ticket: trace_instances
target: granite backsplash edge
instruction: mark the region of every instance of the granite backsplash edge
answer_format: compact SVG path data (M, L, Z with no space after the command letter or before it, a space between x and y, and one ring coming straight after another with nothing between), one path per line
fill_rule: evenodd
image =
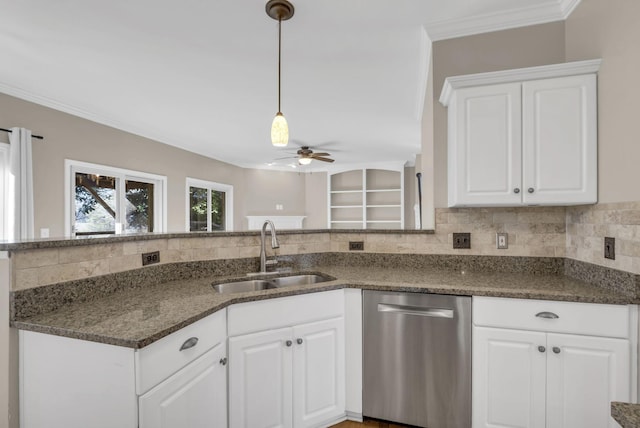
M640 286L640 276L630 273L574 260L557 257L544 257L448 255L400 254L384 253L312 253L296 255L278 256L280 270L309 270L326 266L369 266L412 269L433 269L458 271L519 273L533 275L565 275L629 297L637 297ZM116 292L132 288L139 288L164 282L179 280L243 275L249 272L256 272L259 268L259 258L243 258L218 260L172 263L152 266L121 272L10 292L10 320L22 319L56 310L67 304L95 300Z

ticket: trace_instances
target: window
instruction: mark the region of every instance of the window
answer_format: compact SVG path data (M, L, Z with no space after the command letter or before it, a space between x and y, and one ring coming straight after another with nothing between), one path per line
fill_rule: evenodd
M76 161L65 160L65 169L68 199L66 204L68 235L73 231L77 235L94 235L128 233L163 232L166 228L165 211L165 202L166 177L157 175Z
M233 186L231 185L205 181L191 178L187 178L187 200L186 231L233 231Z

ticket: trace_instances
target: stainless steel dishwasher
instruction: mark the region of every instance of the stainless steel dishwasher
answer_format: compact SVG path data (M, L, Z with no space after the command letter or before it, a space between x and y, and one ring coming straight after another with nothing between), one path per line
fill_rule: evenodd
M363 371L363 416L416 426L432 428L469 428L471 424L471 297L412 293L384 292L365 290L363 300Z

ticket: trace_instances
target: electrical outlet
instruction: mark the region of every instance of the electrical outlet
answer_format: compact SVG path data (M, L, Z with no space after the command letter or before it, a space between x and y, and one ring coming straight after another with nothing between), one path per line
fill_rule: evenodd
M456 249L470 249L471 247L471 234L469 233L453 233L453 248Z
M499 249L508 249L508 233L504 232L499 232L497 233L496 234L496 248Z
M364 242L362 241L349 241L349 251L363 251L364 249Z
M158 251L154 251L156 252L144 253L142 255L142 265L145 266L151 264L159 263L160 261L160 252Z
M605 258L615 260L615 238L611 237L605 237L604 240L604 256Z

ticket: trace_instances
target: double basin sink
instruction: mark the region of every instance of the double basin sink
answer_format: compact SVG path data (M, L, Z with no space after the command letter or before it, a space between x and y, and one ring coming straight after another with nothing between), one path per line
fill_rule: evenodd
M333 278L315 274L304 274L278 277L267 279L261 279L241 280L212 285L214 289L221 294L226 294L274 289L293 286L309 285L333 280Z

